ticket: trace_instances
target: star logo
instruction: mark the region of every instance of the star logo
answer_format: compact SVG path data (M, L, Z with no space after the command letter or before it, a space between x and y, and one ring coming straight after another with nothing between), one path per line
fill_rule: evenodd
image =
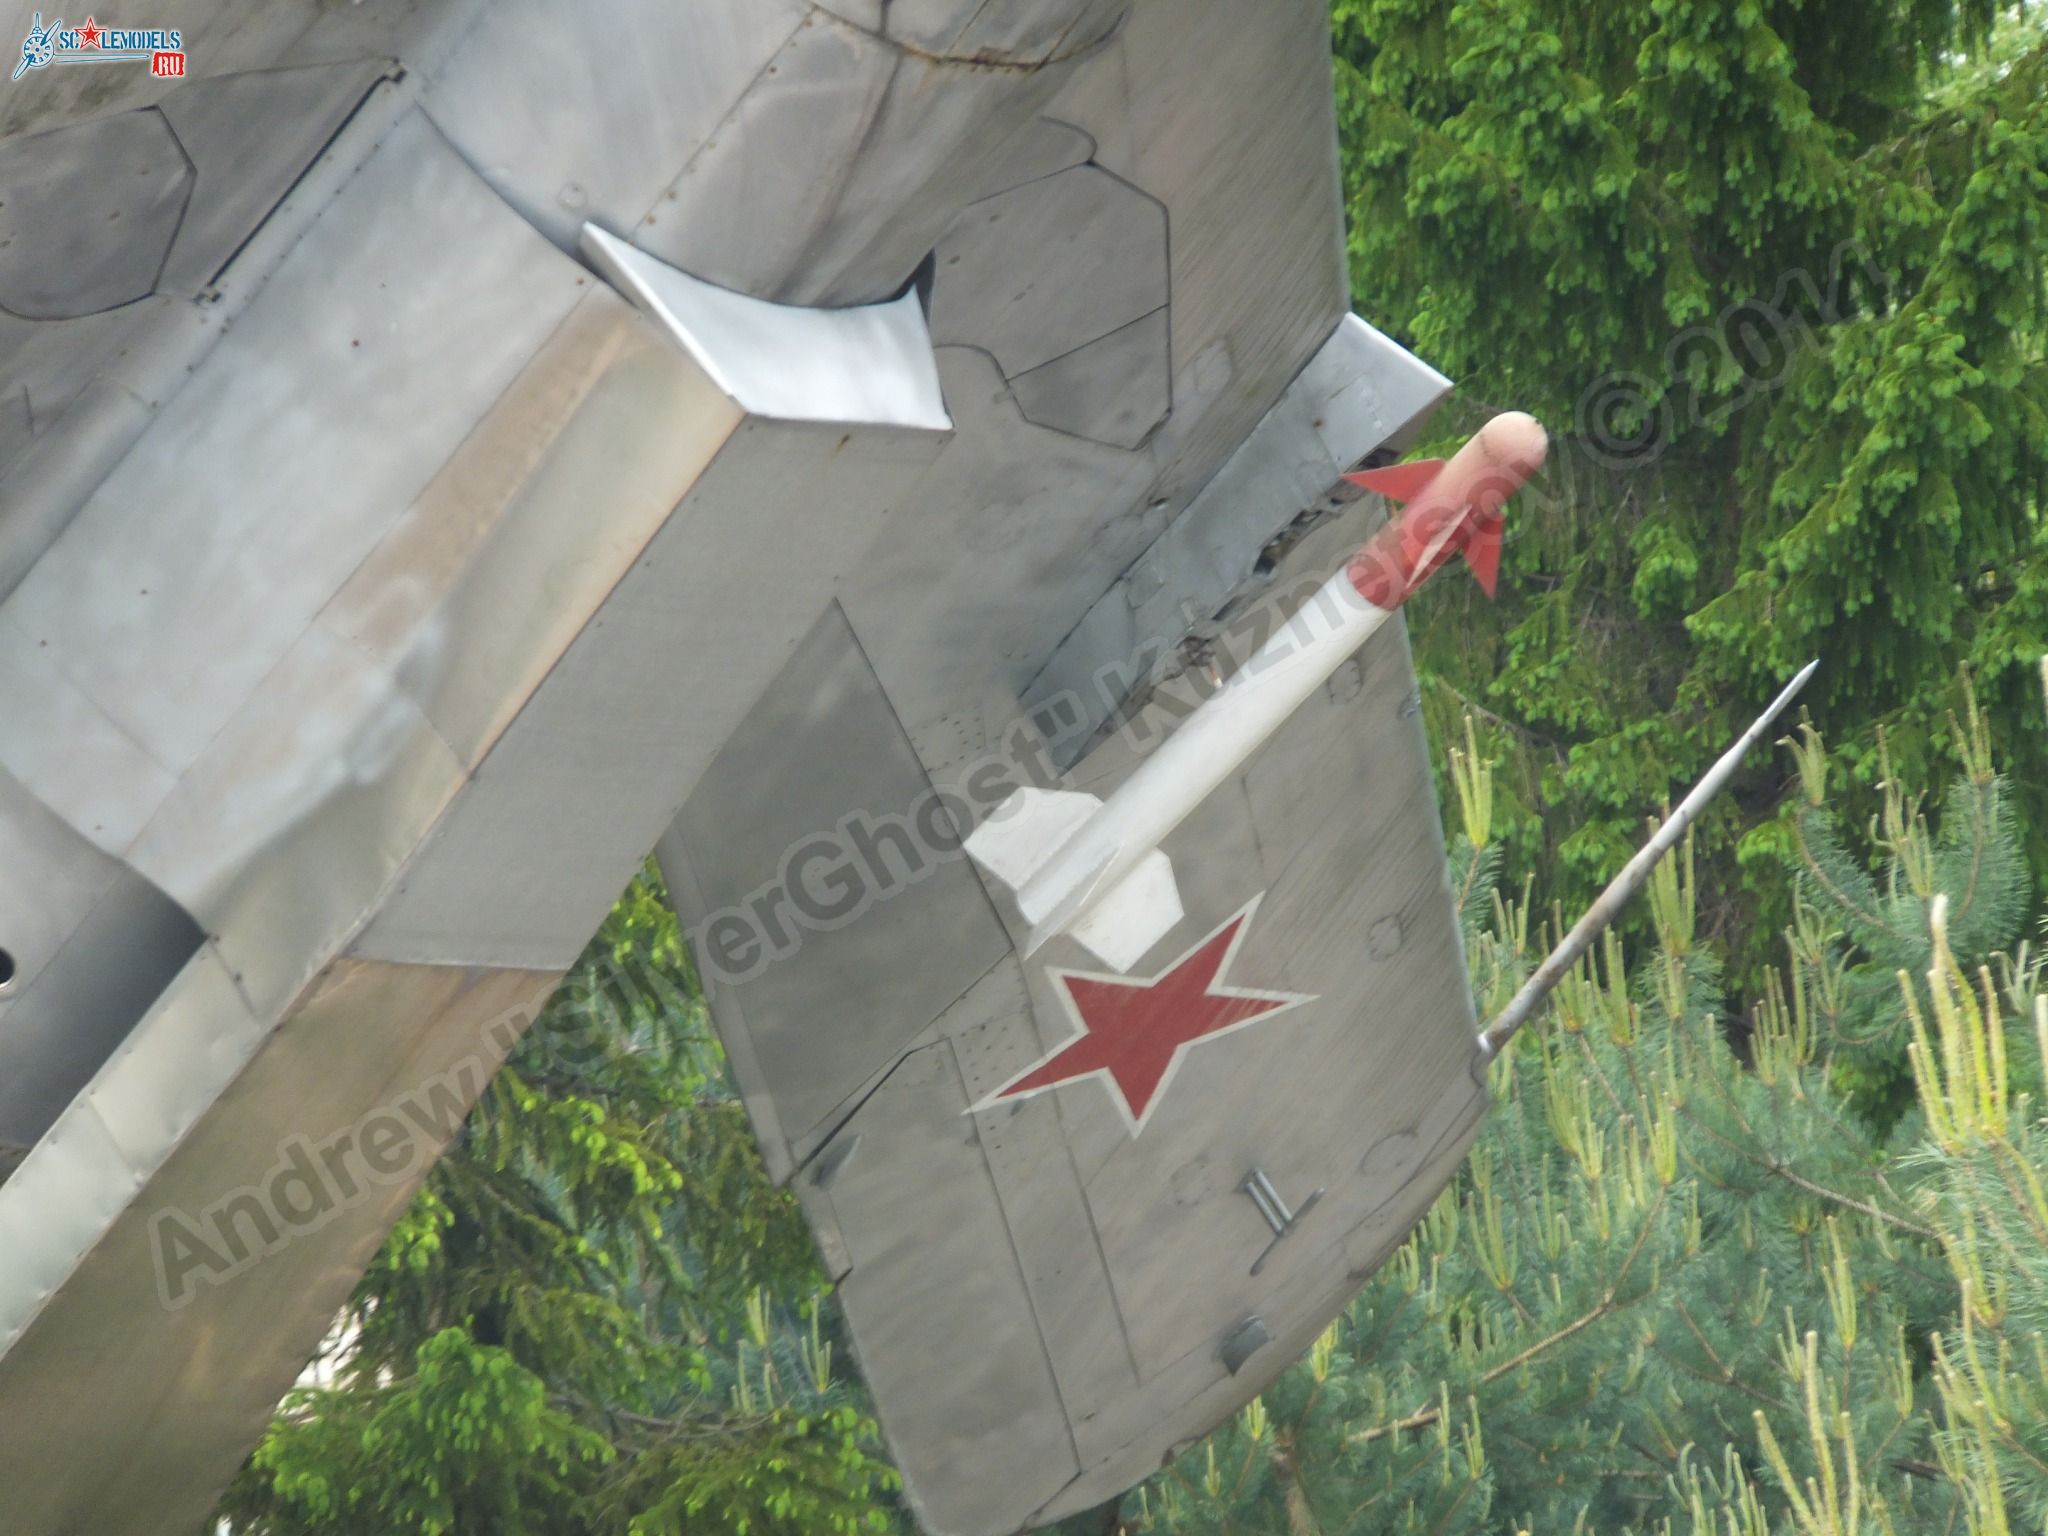
M102 34L93 17L89 15L84 24L77 29L80 48L100 48Z
M1069 1083L1099 1076L1135 1136L1140 1133L1187 1052L1195 1045L1315 1000L1313 995L1232 987L1222 983L1261 898L1257 896L1153 979L1049 969L1049 973L1078 1034L969 1109L990 1109L1003 1100L1030 1096Z

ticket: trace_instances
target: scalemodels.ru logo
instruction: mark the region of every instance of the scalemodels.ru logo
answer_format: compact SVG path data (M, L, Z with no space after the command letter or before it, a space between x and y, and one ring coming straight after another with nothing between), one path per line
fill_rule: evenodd
M187 70L181 30L172 29L130 29L100 26L90 15L82 25L68 29L61 18L45 28L37 10L11 81L30 71L56 65L96 63L148 63L152 77L181 78Z

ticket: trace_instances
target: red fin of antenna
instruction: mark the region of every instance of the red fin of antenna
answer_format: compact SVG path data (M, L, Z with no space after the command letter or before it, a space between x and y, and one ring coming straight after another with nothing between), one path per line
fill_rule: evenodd
M1398 503L1404 503L1420 493L1444 467L1444 460L1426 459L1346 474L1342 478L1348 482L1383 495Z
M1461 545L1461 552L1479 586L1490 600L1495 596L1502 545L1503 521L1496 516L1491 518L1474 518Z

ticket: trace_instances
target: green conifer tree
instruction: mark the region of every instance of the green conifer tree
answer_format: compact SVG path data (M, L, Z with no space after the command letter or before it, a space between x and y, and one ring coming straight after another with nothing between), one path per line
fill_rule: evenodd
M790 1197L768 1185L740 1106L720 1086L721 1062L674 923L651 870L633 886L486 1094L360 1283L312 1383L290 1397L221 1508L236 1536L845 1536L889 1527L894 1484L855 1386L839 1367L813 1246Z
M1120 1506L1121 1528L1144 1533L1640 1533L1644 1536L1872 1536L2048 1530L2048 1119L2040 1092L2048 1032L2048 966L2016 936L2026 884L2006 782L1992 770L1985 717L1973 710L1959 724L1956 782L1933 825L1895 781L1865 845L1825 805L1829 756L1809 723L1791 743L1803 794L1797 825L1815 855L1800 867L1784 959L1743 1028L1731 1028L1713 954L1701 941L1691 843L1660 866L1650 891L1650 940L1631 953L1614 935L1561 985L1546 1019L1493 1067L1494 1108L1464 1173L1343 1319L1259 1402ZM1491 893L1490 768L1465 750L1451 768L1462 825L1453 842L1475 989L1484 1006L1504 1002L1538 951L1526 907ZM1832 1066L1840 1052L1868 1052L1874 1032L1897 1042L1913 1084L1908 1102L1875 1120Z
M1634 0L1591 7L1562 0L1333 0L1355 304L1459 380L1461 404L1440 422L1446 440L1510 404L1537 412L1557 438L1545 477L1517 503L1498 607L1450 582L1410 605L1432 728L1451 731L1467 705L1485 708L1505 750L1502 834L1561 901L1582 900L1627 853L1637 813L1692 780L1750 710L1811 656L1824 661L1810 696L1867 812L1883 774L1874 726L1885 723L1891 767L1939 794L1958 666L1968 663L1986 702L1996 744L2033 784L2048 783L2026 672L2048 641L2048 546L2040 514L2048 464L2048 399L2041 252L2048 247L2048 41L2040 8L2003 13L1988 0ZM1752 982L1785 915L1783 824L1736 831L1769 793L1754 774L1701 829L1702 918ZM2048 800L2036 789L2023 805L2037 871L2048 867Z

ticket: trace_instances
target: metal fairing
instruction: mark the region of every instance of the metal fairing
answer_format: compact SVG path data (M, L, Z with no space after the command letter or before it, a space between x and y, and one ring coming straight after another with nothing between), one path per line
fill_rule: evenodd
M1006 1532L1087 1506L1140 1478L1270 1381L1396 1243L1454 1166L1479 1114L1469 1011L1402 632L1392 625L1169 838L1184 916L1119 978L1063 938L1025 960L1012 910L960 854L991 774L1100 794L1158 737L1112 729L1201 675L1240 616L1326 569L1370 513L1331 494L1344 468L1415 433L1447 382L1346 311L1325 7L1310 0L912 0L653 0L189 4L186 81L116 67L33 71L0 93L0 253L0 950L0 1441L0 1532L186 1532L201 1522L464 1111L652 848L703 963L737 932L759 951L712 975L712 1008L768 1162L812 1220L915 1506L935 1531ZM1126 1081L1119 1062L1058 1074L1105 999L1176 985L1217 1028ZM412 1154L300 1220L275 1204L304 1150L345 1148L395 1116ZM1297 1218L1277 1244L1243 1182L1257 1168ZM855 837L876 845L856 888L839 853Z

